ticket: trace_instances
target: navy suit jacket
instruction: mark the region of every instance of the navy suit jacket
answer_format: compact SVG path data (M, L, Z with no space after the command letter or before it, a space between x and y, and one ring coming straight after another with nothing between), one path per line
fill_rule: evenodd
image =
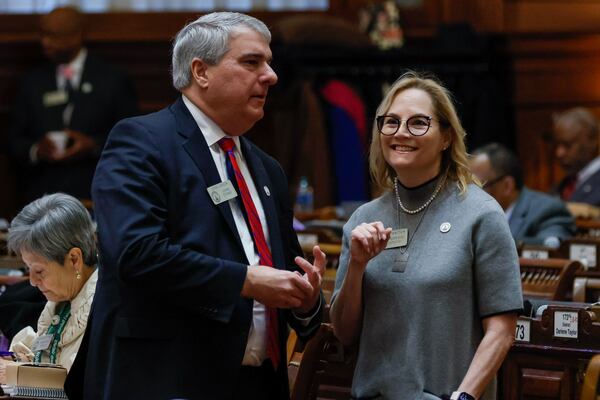
M561 240L574 236L576 228L573 218L562 201L555 197L523 187L509 220L509 226L514 239L517 243L534 244L542 245L547 237L555 237Z
M98 285L88 332L88 349L84 399L229 399L235 388L251 325L253 300L240 296L248 263L227 201L215 206L206 189L221 181L206 141L181 98L170 107L153 114L124 120L117 124L111 132L96 171L92 192L97 220L101 253ZM276 268L295 269L294 257L302 253L292 226L293 213L288 200L288 186L283 170L275 160L242 137L241 148L259 193L267 219L272 255ZM288 323L303 337L311 335L320 324L320 314L305 327L289 310L279 310L279 341L282 354L277 383L283 399L289 397L285 351Z
M46 193L62 191L80 198L90 198L90 192L92 179L99 154L91 154L86 157L59 163L40 162L35 165L31 163L29 154L31 146L38 141L48 132L65 128L62 117L65 104L44 104L44 95L57 91L56 74L56 64L47 64L30 73L24 78L16 99L12 125L9 134L9 140L12 157L19 163L20 182L24 189L23 200L28 202L37 198ZM92 137L101 150L111 128L121 119L137 114L137 103L132 83L125 73L88 53L81 76L80 90L75 94L73 113L69 127Z
M599 170L585 181L580 183L569 199L566 201L573 202L586 203L595 206L600 207L600 170ZM559 183L557 192L560 194L568 179L568 176Z

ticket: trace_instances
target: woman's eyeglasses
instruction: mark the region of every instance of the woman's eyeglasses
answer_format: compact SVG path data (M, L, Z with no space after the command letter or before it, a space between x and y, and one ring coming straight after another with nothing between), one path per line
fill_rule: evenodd
M417 115L409 118L405 121L408 132L414 136L421 136L427 133L431 125L432 117L419 115ZM402 125L402 120L392 115L384 115L376 117L376 121L379 133L388 136L392 136L396 134Z

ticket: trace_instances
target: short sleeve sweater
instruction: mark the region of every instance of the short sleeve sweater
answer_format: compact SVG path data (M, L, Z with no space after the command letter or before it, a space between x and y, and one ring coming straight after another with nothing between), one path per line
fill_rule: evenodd
M357 209L344 227L343 245L332 303L341 287L348 268L350 232L360 223L380 221L387 227L409 229L409 242L406 248L386 249L368 263L363 282L363 319L358 358L353 382L352 395L358 398L407 399L434 399L429 393L437 395L448 394L457 389L465 375L483 335L482 318L522 309L522 295L517 252L503 211L494 199L474 184L469 185L466 193L461 195L455 183L447 183L425 211L412 215L400 211L394 192L389 192ZM400 187L401 198L419 196L426 199L433 192L431 184L415 191ZM409 254L404 272L393 271L401 252ZM482 399L495 399L495 381L487 389Z

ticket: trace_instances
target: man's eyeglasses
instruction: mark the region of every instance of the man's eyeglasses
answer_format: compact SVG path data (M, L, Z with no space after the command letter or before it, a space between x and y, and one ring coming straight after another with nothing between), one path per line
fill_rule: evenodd
M376 117L377 128L380 134L388 136L392 136L396 134L402 125L402 120L392 115L384 115ZM414 136L421 136L427 133L431 124L432 117L417 115L409 118L405 121L408 132Z
M503 175L501 175L491 180L484 182L482 186L483 189L489 188L491 186L497 183L503 179L508 175L505 174Z

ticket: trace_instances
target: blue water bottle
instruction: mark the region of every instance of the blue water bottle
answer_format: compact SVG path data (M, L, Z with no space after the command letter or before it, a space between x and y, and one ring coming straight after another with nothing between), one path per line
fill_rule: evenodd
M306 176L301 176L296 196L295 211L297 213L305 213L312 212L313 210L314 199L313 194L313 188L309 184L308 180Z

